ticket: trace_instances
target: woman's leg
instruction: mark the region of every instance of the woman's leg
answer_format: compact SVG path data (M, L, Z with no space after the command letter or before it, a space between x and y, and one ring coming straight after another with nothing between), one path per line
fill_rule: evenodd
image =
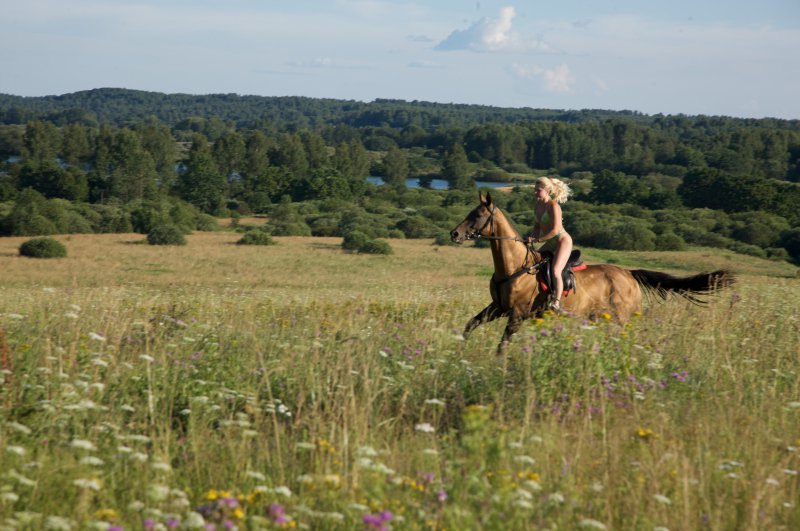
M562 274L572 249L572 241L571 236L567 233L563 233L560 237L558 243L558 247L555 252L553 260L554 285L553 288L553 301L558 309L560 307L560 302L563 290L563 281Z

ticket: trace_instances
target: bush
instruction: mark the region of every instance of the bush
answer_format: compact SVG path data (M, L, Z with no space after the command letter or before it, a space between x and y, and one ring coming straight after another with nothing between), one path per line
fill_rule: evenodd
M358 253L389 255L393 253L393 251L389 243L384 240L378 239L369 240L362 244L358 249Z
M276 222L271 227L271 234L277 236L311 236L311 229L304 221L296 221L294 222Z
M147 236L148 245L185 245L186 241L183 233L177 226L166 224L162 224L156 226L151 229Z
M353 230L353 231L346 233L341 244L342 248L346 250L357 251L367 242L371 240L366 234L362 232L357 230Z
M448 245L455 246L459 245L452 241L449 233L445 232L441 232L436 235L434 239L434 244L436 245L443 246Z
M735 252L740 254L744 254L761 258L766 258L767 254L765 250L757 246L744 243L738 241L734 241L729 247L729 249Z
M19 249L20 255L35 258L61 258L67 256L67 251L63 244L52 238L46 237L41 237L28 240L21 245Z
M195 222L195 229L201 231L214 231L218 230L219 226L216 219L212 215L201 213L197 215Z
M261 230L251 230L246 232L242 238L237 241L237 245L273 245L276 243L269 234Z
M656 249L660 251L681 251L687 248L686 242L678 235L672 232L666 232L656 236Z

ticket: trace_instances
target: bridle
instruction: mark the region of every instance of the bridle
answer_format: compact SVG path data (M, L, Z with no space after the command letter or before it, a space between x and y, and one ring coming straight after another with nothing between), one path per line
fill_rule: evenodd
M526 256L523 265L520 269L508 276L498 281L494 279L494 274L492 277L492 281L497 287L515 278L524 274L531 274L537 271L547 260L542 260L536 261L532 250L532 246L525 240L516 236L512 237L494 236L494 216L497 209L496 205L492 204L489 215L483 225L472 238L476 240L483 238L489 240L507 240L519 242L524 244L526 249ZM482 233L489 225L489 235L485 237ZM528 260L529 256L533 264L529 266L524 265Z

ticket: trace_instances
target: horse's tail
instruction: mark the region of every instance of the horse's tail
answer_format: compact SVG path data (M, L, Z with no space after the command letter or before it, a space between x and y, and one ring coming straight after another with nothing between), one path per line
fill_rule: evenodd
M705 300L699 298L696 296L709 294L721 288L729 286L735 282L735 277L730 271L720 270L708 273L702 273L687 277L676 277L666 273L640 269L630 271L633 277L646 292L656 294L662 299L666 299L669 293L675 293L696 304L706 304Z

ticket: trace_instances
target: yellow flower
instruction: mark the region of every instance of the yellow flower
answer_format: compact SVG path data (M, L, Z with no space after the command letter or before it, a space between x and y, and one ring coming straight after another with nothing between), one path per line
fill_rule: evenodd
M236 507L232 514L233 518L238 519L242 519L244 516L244 512L240 507Z
M113 509L100 509L95 511L94 515L96 519L110 521L116 519L118 516L118 512Z
M637 431L637 435L640 439L645 440L650 440L650 439L655 437L653 430L649 428L644 428L640 427Z
M211 500L215 500L219 498L219 493L214 489L212 489L208 491L206 495L206 499Z
M600 317L605 320L611 320L612 318L611 314L607 313L608 312L604 312L600 314Z

